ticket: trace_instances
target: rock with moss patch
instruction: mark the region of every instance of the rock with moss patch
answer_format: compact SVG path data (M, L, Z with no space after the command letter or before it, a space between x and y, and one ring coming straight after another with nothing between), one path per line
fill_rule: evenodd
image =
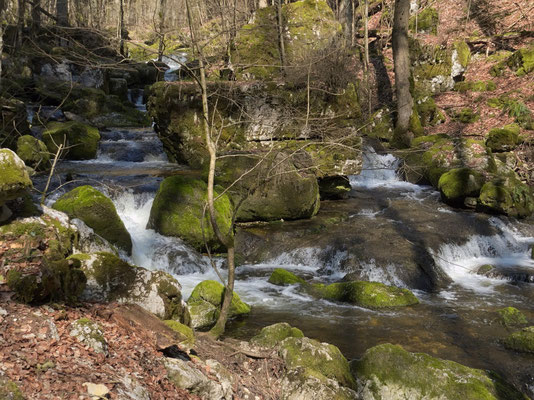
M280 342L279 354L285 362L288 370L299 370L306 375L315 377L331 379L338 382L342 386L353 389L356 387L356 383L350 371L349 363L336 346L304 337L289 337Z
M390 141L393 137L393 123L391 117L391 110L387 107L379 110L374 113L369 119L369 123L367 129L367 134L369 137L378 139L382 141Z
M486 146L490 149L495 152L504 152L514 150L520 142L519 134L520 132L520 127L516 124L511 124L505 126L501 128L497 128L491 129L488 135L486 142Z
M59 210L68 214L70 218L77 218L83 221L99 235L113 244L130 254L132 249L132 242L130 236L118 214L112 201L102 193L90 186L87 185L78 187L63 195L54 203L53 208Z
M286 270L281 268L276 268L271 274L269 278L268 282L275 285L281 286L297 284L301 284L305 283L305 280Z
M368 349L360 360L351 362L351 368L358 382L358 393L361 399L370 400L400 400L404 399L419 400L429 399L454 400L461 398L468 399L478 399L497 400L505 398L511 400L526 400L524 396L511 385L494 373L467 367L452 361L438 359L422 353L409 353L399 346L390 344L383 344Z
M338 200L347 198L349 193L352 189L348 176L332 176L330 177L326 177L318 180L320 196L322 200Z
M481 189L478 201L478 207L483 211L496 214L503 214L519 218L524 218L530 216L534 211L534 199L530 188L514 176L508 176L494 179L484 184Z
M9 218L12 213L8 210L4 211L5 207L4 205L7 201L15 199L22 196L33 186L24 163L12 150L5 148L7 149L0 149L0 221Z
M522 48L518 50L509 57L506 63L519 77L523 75L528 74L534 70L534 45L530 45L529 47Z
M341 282L328 285L313 284L304 288L313 295L329 300L344 302L366 308L374 309L409 306L420 303L413 293L407 289L390 286L377 282L355 281L349 282Z
M223 252L227 249L216 237L210 222L207 210L204 215L204 206L207 200L207 184L202 180L177 175L164 179L159 188L153 203L147 228L155 230L162 235L179 237L199 251L204 251L207 244L213 252ZM216 220L220 231L223 235L234 236L231 227L234 210L232 202L227 195L222 195L215 202ZM219 195L219 191L215 190L214 195L216 199Z
M440 178L438 184L438 189L440 190L443 200L449 204L458 206L459 205L463 205L466 198L472 197L476 198L479 195L485 180L484 176L479 172L468 168L457 168L444 173Z
M108 345L105 339L104 334L100 326L95 322L87 318L80 318L72 323L70 326L70 336L74 337L83 344L93 349L95 353L103 354L107 356L109 354L108 349Z
M110 253L100 252L91 254L73 254L70 259L79 260L82 269L87 277L87 286L81 298L86 301L127 303L136 304L163 319L172 319L187 324L191 322L186 304L182 300L181 287L177 280L167 273L162 271L152 271L139 267L131 265Z
M426 7L416 16L411 17L409 21L410 30L420 32L430 33L431 34L436 35L439 21L439 14L437 9L432 7Z
M500 321L504 326L508 327L512 326L525 324L528 322L525 315L517 309L513 307L507 307L497 310L497 312L499 315Z
M460 110L458 110L451 112L451 117L452 119L466 124L468 123L472 123L478 121L480 118L480 114L476 112L471 108L467 107Z
M445 121L445 115L438 109L434 100L431 96L427 96L423 98L416 101L415 107L419 116L422 126L432 126L437 125Z
M261 346L266 347L273 347L278 345L285 339L289 337L299 338L303 338L304 336L303 332L300 329L293 327L286 322L274 324L263 328L262 329L259 334L251 338L251 343Z
M509 337L503 340L503 344L508 348L517 351L521 352L534 353L534 326L524 328L520 331L512 333Z
M175 320L165 320L164 323L175 332L178 334L181 340L181 344L187 346L185 347L190 347L194 345L195 341L195 337L193 331L190 327Z
M49 152L53 154L57 153L59 146L63 144L62 156L70 160L86 160L95 158L97 154L98 146L100 139L100 135L97 128L79 122L72 121L68 122L52 122L47 125L43 135L43 140Z
M475 92L479 92L492 91L496 90L496 84L492 80L488 81L461 81L456 83L454 87L454 91L465 92L470 91Z
M50 167L50 154L44 142L30 135L23 135L17 141L17 155L23 160L25 164L37 170L45 170Z
M7 400L26 400L20 389L16 383L4 377L0 377L0 398Z
M192 323L191 324L193 328L205 328L214 324L219 316L219 310L223 301L224 291L224 286L219 282L211 280L207 280L199 283L194 289L187 302L190 310ZM250 313L250 306L242 301L237 293L234 290L229 312L229 317L233 317Z

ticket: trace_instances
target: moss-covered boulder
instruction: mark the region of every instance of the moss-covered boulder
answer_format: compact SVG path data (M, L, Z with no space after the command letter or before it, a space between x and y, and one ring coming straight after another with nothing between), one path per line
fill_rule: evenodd
M530 45L529 47L522 48L513 53L508 59L506 63L514 72L515 70L516 75L520 76L528 74L534 70L534 45Z
M194 345L195 341L195 337L193 331L190 327L175 320L166 320L162 321L177 334L181 340L181 344L190 347Z
M526 324L528 322L525 315L516 308L512 307L507 307L497 310L498 316L499 314L499 319L502 324L507 327Z
M427 96L423 98L416 101L415 108L419 116L422 126L432 126L437 125L445 121L445 115L438 109L434 100L431 96Z
M269 278L268 282L275 285L281 286L297 284L301 284L305 283L305 280L286 270L281 268L276 268L271 274Z
M478 121L480 118L480 114L469 107L467 107L459 110L455 110L451 111L451 117L453 120L467 124L468 123L472 123Z
M519 218L524 218L530 216L534 211L534 199L530 188L514 176L509 176L495 179L486 183L482 186L478 200L478 207L483 211L496 214L503 214Z
M519 135L520 131L519 125L515 124L511 124L505 126L501 128L497 128L491 129L486 140L486 146L494 152L503 152L510 151L516 148L520 141Z
M147 228L155 230L162 235L179 237L199 251L205 251L207 244L214 252L223 252L227 249L216 237L210 222L207 209L204 214L204 209L207 199L207 184L199 179L177 175L164 179L161 183L153 203ZM220 231L223 235L232 236L231 226L234 211L232 202L226 194L219 197L220 190L215 190L214 197L217 198L215 202L216 220Z
M348 176L332 176L330 177L321 178L318 180L320 196L321 200L336 200L343 199L347 198L349 193L352 189Z
M16 150L16 145L18 137L22 135L29 134L30 130L27 119L27 113L25 105L23 102L14 98L10 98L0 97L0 148L8 148L12 150Z
M369 123L366 132L369 137L378 139L382 141L390 141L393 137L393 124L391 116L393 114L389 108L385 107L375 112L369 119Z
M0 207L7 201L23 196L26 192L26 191L32 187L32 183L30 179L24 163L12 150L6 148L4 149L0 149Z
M468 197L477 198L485 180L484 176L480 172L467 168L456 168L445 173L439 178L438 187L444 201L452 205L462 205Z
M439 15L438 10L432 7L426 7L416 16L412 16L409 21L410 30L420 32L430 33L431 34L436 35L439 21Z
M289 337L299 338L303 338L304 336L303 332L300 329L292 327L286 322L274 324L263 328L262 329L259 334L250 339L253 344L265 347L273 347L278 345L285 339Z
M16 383L3 377L0 377L0 398L8 400L26 400L20 389Z
M70 336L75 338L86 346L92 349L96 353L108 355L108 345L102 329L99 324L87 318L80 318L72 323L70 326Z
M29 135L23 135L17 141L17 155L23 160L25 164L37 170L47 170L50 166L50 153L46 145L41 140Z
M361 397L370 400L394 400L409 399L413 400L434 399L450 400L461 399L477 399L498 400L506 398L512 400L523 400L527 398L497 375L493 373L464 366L455 362L432 357L423 353L409 353L399 346L390 344L383 344L368 349L360 360L351 363L351 368L358 382L358 391Z
M63 145L62 155L67 159L74 160L86 160L96 158L100 136L98 129L79 122L71 121L69 122L52 122L47 125L43 135L43 140L49 152L54 154L57 153L59 146Z
M112 201L102 193L90 186L87 185L78 187L63 195L54 203L53 208L66 213L72 218L77 218L83 221L99 235L113 244L130 254L132 249L132 242L130 236L118 214Z
M335 283L328 285L314 284L306 288L306 290L319 297L329 300L345 302L361 307L374 309L409 306L418 304L419 301L412 292L407 289L389 286L377 282L355 281L350 282L345 282Z
M336 346L325 343L321 343L315 340L304 337L288 337L280 343L279 354L285 362L288 370L305 370L304 374L318 375L335 380L343 386L350 388L355 388L356 384L355 380L350 371L349 363Z
M475 92L479 92L492 91L496 90L496 85L493 81L489 80L490 81L461 81L456 83L454 87L454 91L465 92L470 91Z
M509 337L504 340L503 343L507 348L521 352L534 353L534 326L530 326L525 328L520 331L512 333Z
M224 286L219 282L211 280L207 280L199 283L194 289L187 302L190 308L192 323L193 328L207 327L214 324L218 317L218 311L222 303L224 294ZM234 290L228 317L233 317L250 313L250 306L243 302ZM217 312L213 312L215 308ZM208 313L209 318L206 317Z

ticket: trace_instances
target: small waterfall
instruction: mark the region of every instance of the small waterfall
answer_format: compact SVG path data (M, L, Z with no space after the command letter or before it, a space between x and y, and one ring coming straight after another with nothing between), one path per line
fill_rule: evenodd
M169 69L165 71L164 77L165 81L169 81L171 82L177 80L177 75L176 73L182 66L187 60L186 53L179 53L174 55L166 56L162 56L162 62L169 66Z
M142 112L146 112L147 110L146 105L144 102L144 90L142 89L128 89L128 99L131 103L135 105L136 109Z

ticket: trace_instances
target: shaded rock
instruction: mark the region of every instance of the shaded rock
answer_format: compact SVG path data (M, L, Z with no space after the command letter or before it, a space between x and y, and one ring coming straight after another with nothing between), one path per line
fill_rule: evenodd
M128 84L126 80L127 79L119 78L110 78L109 81L109 92L111 95L115 95L119 97L121 100L126 101L128 100Z
M101 328L97 323L87 318L80 318L72 323L70 326L70 336L74 337L79 341L91 348L97 353L100 353L108 356L108 346Z
M503 340L503 343L507 348L521 352L534 353L534 326L530 326L525 328L520 331L513 333L507 338Z
M205 250L206 243L214 252L225 252L225 247L216 238L210 223L207 210L203 219L204 205L207 199L207 184L201 180L177 175L165 179L161 183L153 203L147 228L155 230L162 235L179 237L199 251ZM221 233L225 235L234 235L230 230L233 216L233 205L227 195L223 195L215 201L216 219ZM218 197L219 193L215 190L214 197Z
M23 135L17 141L17 155L23 160L25 164L37 170L47 170L50 166L50 154L46 145L41 140L29 135Z
M481 173L468 168L457 168L444 173L440 178L438 184L438 189L440 190L443 200L449 204L454 205L462 205L467 197L478 197L485 179Z
M334 200L343 199L347 197L352 188L349 181L348 177L344 176L335 176L333 177L329 177L321 178L318 180L320 196L322 200Z
M132 244L130 236L118 214L112 201L102 193L90 186L87 185L78 187L63 195L54 203L53 208L66 213L71 218L78 218L87 224L94 232L118 247L130 254L132 249Z
M506 307L496 311L498 312L500 318L500 322L505 326L508 327L516 325L520 325L525 324L528 322L524 314L517 309L513 307Z
M366 400L392 400L411 399L415 400L432 399L446 399L455 400L460 398L471 399L526 399L521 393L494 373L467 367L452 361L438 359L422 353L409 353L399 346L388 344L382 344L367 350L361 360L351 362L351 368L358 382L358 390L359 398Z
M43 135L43 140L50 153L56 154L60 144L63 145L62 155L67 159L74 160L84 160L96 158L100 136L98 129L75 121L68 122L52 122L47 125Z
M522 48L513 53L508 59L506 63L514 72L515 70L516 75L520 76L528 74L534 70L534 45L530 45L529 47Z
M259 334L250 339L251 343L261 346L266 347L273 347L278 345L285 339L289 337L299 338L303 338L304 336L303 332L300 329L292 327L286 322L274 324L263 328L262 329Z

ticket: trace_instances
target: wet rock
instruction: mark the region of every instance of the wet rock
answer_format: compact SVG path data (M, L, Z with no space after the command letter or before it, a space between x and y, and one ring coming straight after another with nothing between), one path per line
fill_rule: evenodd
M278 345L285 339L289 337L299 338L303 338L304 336L303 332L300 329L292 327L287 322L274 324L263 328L262 329L259 334L251 338L251 343L261 346L266 347L274 347Z
M351 363L351 368L358 382L358 390L359 398L366 400L399 400L408 398L413 400L434 399L452 400L460 398L485 399L525 399L522 394L496 374L481 370L473 369L451 361L435 358L423 353L409 353L399 346L388 344L382 344L374 347L366 351L362 359Z
M100 326L95 322L87 318L80 318L72 323L70 326L70 336L72 336L82 343L91 348L97 353L103 354L107 356L109 355L108 349L108 345L104 337L104 334Z
M520 141L519 135L520 131L520 127L516 124L511 124L505 126L501 128L497 128L491 129L486 140L486 146L494 152L501 152L510 151L516 148Z
M503 325L507 327L526 324L528 322L524 314L517 309L513 307L507 307L496 311L499 315L500 321Z
M528 186L523 183L512 174L511 176L500 178L496 178L491 181L484 184L481 189L478 204L479 209L490 213L503 214L519 218L526 218L534 212L534 198Z
M352 189L348 177L344 176L336 176L334 177L328 177L322 178L318 180L320 195L321 199L330 200L337 200L346 198L351 190Z
M66 213L71 218L77 218L83 221L99 235L113 244L130 254L132 249L132 244L130 236L118 214L112 201L102 193L90 186L87 185L78 187L63 195L54 203L53 208Z
M507 338L503 340L503 344L508 348L517 351L521 352L534 353L534 326L530 326L525 328L520 331L513 333Z
M23 160L25 164L36 170L47 170L50 166L50 154L46 145L41 140L29 135L23 135L17 141L17 155Z
M150 271L140 267L130 265L113 254L101 252L90 254L75 254L69 258L79 260L82 269L87 277L87 286L81 297L87 301L129 303L138 305L144 309L164 319L173 319L189 324L189 316L187 307L182 300L180 284L170 275L162 271Z
M478 197L485 180L484 176L481 173L471 169L465 168L460 168L456 169L453 169L443 174L440 178L438 183L438 187L445 202L452 205L460 205L464 204L465 199L469 197Z
M281 268L276 268L271 274L269 278L268 282L275 285L281 286L297 284L301 284L305 283L305 280L286 270Z
M204 215L204 206L207 194L207 184L201 180L177 175L165 179L161 184L153 203L147 228L155 230L162 235L179 237L196 249L202 252L207 244L214 252L222 252L226 250L223 244L219 242L214 233L206 211ZM234 235L230 230L234 211L232 202L226 194L215 201L216 219L220 230L223 235ZM213 197L218 197L218 191L216 190Z
M188 300L192 321L192 326L196 328L209 326L216 322L222 302L224 294L224 287L221 283L211 280L207 280L201 282L195 287ZM234 291L229 312L230 317L246 314L250 313L250 306L242 302L238 294Z
M86 160L95 158L97 154L98 146L100 139L100 134L96 128L75 121L65 122L52 122L47 125L43 135L43 140L51 154L56 154L60 145L63 144L62 155L65 159L75 160Z

